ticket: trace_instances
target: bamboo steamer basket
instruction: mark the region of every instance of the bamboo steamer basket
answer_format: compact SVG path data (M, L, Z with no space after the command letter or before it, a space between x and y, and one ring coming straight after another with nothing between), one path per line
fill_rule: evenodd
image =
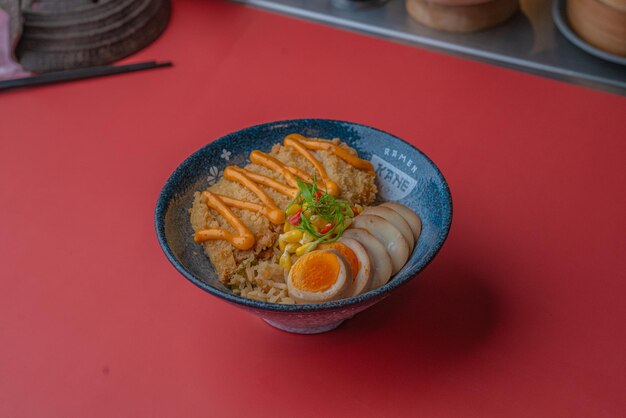
M153 42L164 30L170 18L170 0L100 0L96 2L89 0L41 0L35 1L24 0L22 11L24 21L22 34L15 53L23 67L31 71L42 72L109 64L133 53Z
M518 0L406 0L406 7L410 16L418 22L435 29L452 32L473 32L483 30L497 25L507 20L515 13L519 6Z
M590 44L609 53L621 56L626 56L626 0L569 0L567 4L567 16L570 24L580 37Z

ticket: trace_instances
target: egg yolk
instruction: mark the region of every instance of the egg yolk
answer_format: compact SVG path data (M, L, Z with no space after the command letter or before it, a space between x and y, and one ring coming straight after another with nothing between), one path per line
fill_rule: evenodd
M293 285L300 290L312 292L320 292L328 289L336 282L340 272L340 268L339 261L336 255L329 252L312 252L302 256L293 267L291 272Z
M356 277L359 270L360 264L358 258L354 252L354 251L344 244L339 242L329 243L323 244L318 247L321 249L333 249L338 252L345 257L349 264L351 268L353 280Z

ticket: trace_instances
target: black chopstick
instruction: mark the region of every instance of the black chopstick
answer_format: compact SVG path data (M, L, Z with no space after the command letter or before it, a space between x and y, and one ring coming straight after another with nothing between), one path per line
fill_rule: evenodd
M102 66L88 67L68 70L46 73L28 77L0 81L0 90L3 90L47 84L78 80L90 78L120 74L124 73L172 66L172 62L164 62L149 61L145 62L114 66Z

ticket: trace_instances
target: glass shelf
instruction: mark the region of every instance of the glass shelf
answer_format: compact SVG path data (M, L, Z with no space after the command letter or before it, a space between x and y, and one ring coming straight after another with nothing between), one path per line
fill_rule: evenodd
M412 20L405 11L404 0L390 0L376 7L364 8L349 8L336 6L338 0L232 0L270 10L399 41L430 49L441 51L561 80L621 95L626 95L626 66L608 62L587 53L572 44L559 32L552 19L552 1L538 0L520 0L520 9L513 18L501 25L485 31L469 34L446 33L430 29Z

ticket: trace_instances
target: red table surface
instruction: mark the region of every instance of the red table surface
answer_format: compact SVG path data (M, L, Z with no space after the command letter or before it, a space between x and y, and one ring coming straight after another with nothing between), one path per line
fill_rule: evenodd
M172 59L175 68L5 93L0 96L0 275L0 417L55 417L338 416L371 417L423 416L626 417L626 245L625 200L626 102L624 98L227 3L208 1L176 1L171 24L163 38L131 59ZM186 156L221 135L259 122L302 117L334 118L369 124L405 138L428 154L440 166L452 189L455 217L449 239L435 261L409 286L330 333L314 336L293 335L273 329L256 318L201 291L178 274L161 253L152 224L156 197L169 174Z

